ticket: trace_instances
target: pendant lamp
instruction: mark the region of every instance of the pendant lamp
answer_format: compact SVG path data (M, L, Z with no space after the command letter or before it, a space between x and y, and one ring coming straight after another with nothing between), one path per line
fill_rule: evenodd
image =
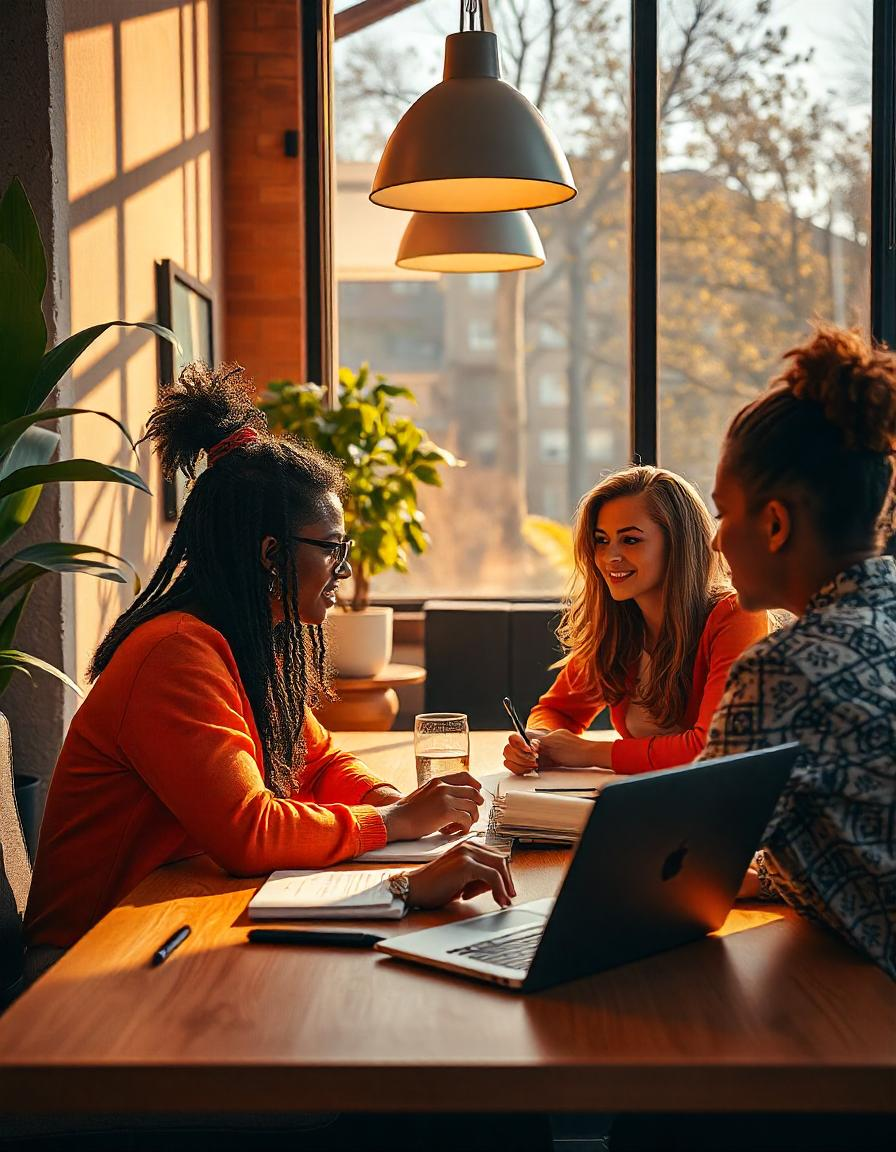
M482 8L475 0L462 3L462 30L446 38L443 80L419 98L403 116L387 142L374 179L370 199L383 207L425 212L497 212L522 210L560 203L575 197L576 190L569 164L556 138L539 112L515 87L501 79L496 36L483 28L463 30L463 8L471 12L471 24L478 6L482 26Z
M529 215L523 211L500 213L416 213L411 217L400 244L395 264L403 268L448 273L499 272L535 268L544 264L545 256L540 237Z

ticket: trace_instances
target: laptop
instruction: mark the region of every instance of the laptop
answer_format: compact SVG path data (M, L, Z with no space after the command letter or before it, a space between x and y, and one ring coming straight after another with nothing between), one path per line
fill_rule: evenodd
M518 990L533 991L623 964L701 937L723 925L778 798L791 773L800 744L790 744L621 779L603 787L556 896L381 941L375 947L390 956L457 973Z

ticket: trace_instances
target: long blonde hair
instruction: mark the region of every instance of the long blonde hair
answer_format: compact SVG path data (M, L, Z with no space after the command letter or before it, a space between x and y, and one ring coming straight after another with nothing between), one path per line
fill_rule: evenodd
M666 560L662 626L652 653L648 680L639 686L637 700L661 727L679 726L684 719L697 647L710 610L732 590L722 558L710 547L716 527L696 488L675 473L656 467L634 466L608 476L587 493L578 505L574 538L577 579L571 602L556 633L566 653L559 665L572 661L599 698L614 706L632 693L645 638L644 619L634 600L615 602L595 562L595 530L602 505L616 498L644 494L651 519L658 525L664 535Z

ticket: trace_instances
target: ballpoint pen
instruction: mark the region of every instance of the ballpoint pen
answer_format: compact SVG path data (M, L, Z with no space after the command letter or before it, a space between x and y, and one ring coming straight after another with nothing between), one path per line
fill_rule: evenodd
M170 937L165 942L152 956L151 961L151 966L157 966L166 960L171 953L189 936L191 930L189 926L185 925L178 930Z
M502 698L502 703L510 719L515 730L533 754L533 757L537 757L532 746L532 742L520 720L515 708L510 698L506 696ZM533 766L532 772L537 776L537 767Z
M532 744L510 698L506 696L502 698L502 703L511 721L514 728L530 749L532 748Z

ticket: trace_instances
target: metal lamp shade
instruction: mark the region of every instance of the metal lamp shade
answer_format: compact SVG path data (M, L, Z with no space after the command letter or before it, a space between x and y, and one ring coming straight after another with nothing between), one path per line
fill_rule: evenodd
M577 194L571 170L557 139L537 109L518 90L500 78L497 41L493 32L461 32L447 37L443 81L420 97L401 119L387 142L374 179L370 200L384 207L425 212L497 212L522 210L564 202Z
M536 228L527 213L519 211L503 213L415 213L410 220L400 243L396 264L403 268L444 273L501 272L539 267L545 263L544 250Z

